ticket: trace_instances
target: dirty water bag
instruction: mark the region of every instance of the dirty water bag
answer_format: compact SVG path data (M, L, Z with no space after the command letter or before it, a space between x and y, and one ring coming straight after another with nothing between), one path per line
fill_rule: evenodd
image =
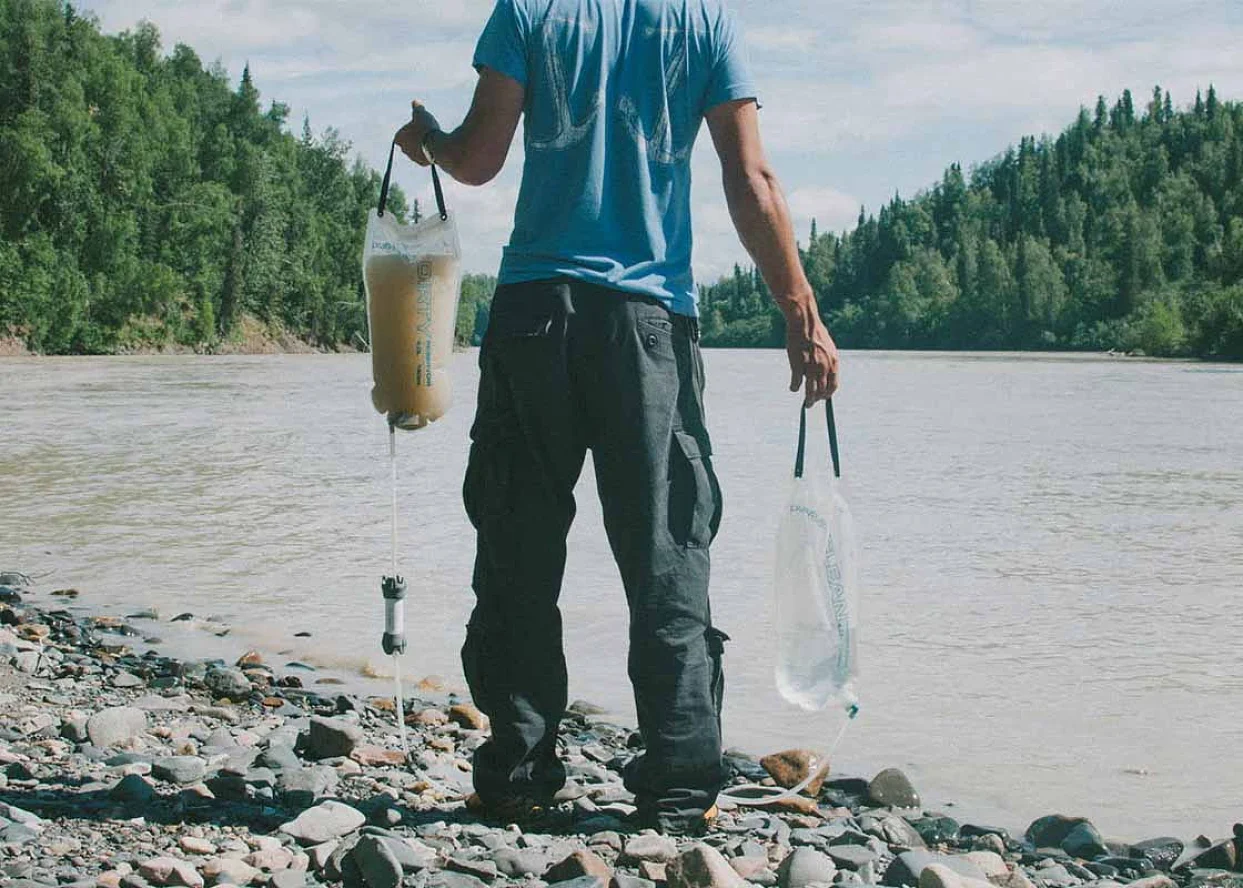
M857 709L856 685L858 676L857 647L858 616L856 555L853 522L839 485L840 467L832 402L802 411L796 465L789 498L780 520L776 550L774 604L777 645L776 684L783 699L807 711L820 711L836 701L853 716ZM823 412L828 430L828 455L823 452L824 435L813 435L808 448L808 412L817 420Z
M455 221L446 210L437 168L432 167L438 214L413 224L402 223L386 210L393 160L391 148L378 208L369 214L363 257L363 271L373 369L372 403L377 411L386 416L393 427L412 430L422 428L446 414L451 402L449 365L453 350L461 282L460 245Z

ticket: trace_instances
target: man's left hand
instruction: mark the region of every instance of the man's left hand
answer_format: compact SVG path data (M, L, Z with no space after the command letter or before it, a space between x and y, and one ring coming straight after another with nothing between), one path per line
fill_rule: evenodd
M396 135L396 143L410 160L421 166L429 166L430 162L423 149L423 142L429 132L440 131L440 127L434 116L416 99L412 104L412 119Z

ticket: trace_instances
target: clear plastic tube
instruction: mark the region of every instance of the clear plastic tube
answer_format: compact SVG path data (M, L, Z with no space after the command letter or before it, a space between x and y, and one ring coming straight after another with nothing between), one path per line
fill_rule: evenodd
M847 731L858 714L858 706L852 706L848 711L848 716L827 752L805 780L791 788L769 787L756 784L747 784L732 788L731 792L723 792L718 795L718 801L743 807L762 807L772 805L796 797L828 772L831 762Z

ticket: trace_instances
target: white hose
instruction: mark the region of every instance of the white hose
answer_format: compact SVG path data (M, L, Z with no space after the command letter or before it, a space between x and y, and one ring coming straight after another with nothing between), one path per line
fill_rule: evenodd
M400 657L394 653L393 658L395 690L395 708L401 745L407 761L410 756L404 713L404 703L402 691Z
M819 761L806 779L792 788L786 789L751 784L747 784L732 788L732 792L723 792L718 795L718 800L726 803L744 807L762 807L772 805L796 797L828 772L833 758L847 731L857 714L857 708L852 707L847 718L827 752ZM746 796L735 795L747 792Z
M396 445L395 425L390 424L391 501L391 553L392 575L395 582L397 577L398 518L398 505ZM395 695L395 709L401 745L404 755L408 760L410 755L404 713L404 701L402 692L400 655L396 652L392 654L394 673ZM386 625L387 631L395 635L404 633L404 602L395 602L386 607L387 622L400 621L400 625ZM401 612L397 613L400 605Z

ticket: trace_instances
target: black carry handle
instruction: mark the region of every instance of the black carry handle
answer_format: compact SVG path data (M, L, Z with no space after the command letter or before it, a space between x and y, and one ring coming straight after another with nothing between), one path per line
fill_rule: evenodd
M833 403L829 398L826 402L826 411L827 427L834 474L837 479L841 477L839 450ZM801 411L799 437L795 468L795 479L804 477L806 442L807 409L804 405Z
M390 188L396 145L395 139L391 145L385 173L383 178L378 208L378 214L381 218L385 215ZM448 217L443 191L437 168L433 163L431 168L435 197L439 214L441 220L446 221Z

